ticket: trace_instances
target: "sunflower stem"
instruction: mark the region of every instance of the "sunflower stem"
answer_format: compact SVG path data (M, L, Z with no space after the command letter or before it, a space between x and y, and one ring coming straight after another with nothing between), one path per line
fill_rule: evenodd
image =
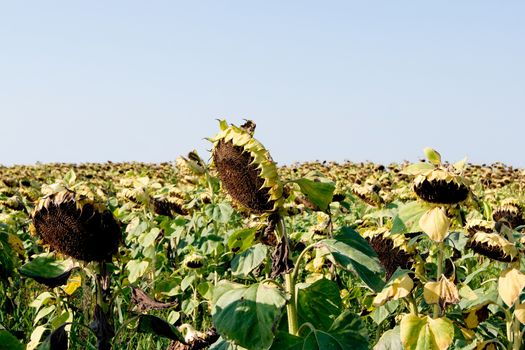
M288 325L289 333L293 335L297 335L298 329L297 312L296 305L295 284L292 277L290 273L286 273L284 277L285 281L285 288L286 292L290 295L290 299L287 305L287 309Z
M521 345L522 341L521 342L522 335L520 329L520 323L518 319L517 319L514 315L512 319L513 321L513 328L512 332L513 338L512 337L513 345L513 350L520 350ZM519 297L514 304L515 309L515 311L519 304Z
M440 278L443 273L443 256L444 244L445 243L441 242L437 245L438 252L437 250L437 265L436 282L438 282ZM440 315L440 308L439 304L435 304L434 306L433 315L434 313L434 318L438 318Z
M297 303L296 297L295 284L296 268L298 263L291 272L286 272L284 275L285 287L285 291L289 296L290 298L286 306L287 310L288 325L289 333L293 335L296 335L298 331L297 308L296 302ZM288 250L290 252L289 245L286 229L283 217L278 222L276 229L280 238L285 240L288 246ZM297 263L300 262L298 259Z
M411 291L408 295L408 300L409 304L410 312L415 315L418 316L418 309L417 304L412 292Z

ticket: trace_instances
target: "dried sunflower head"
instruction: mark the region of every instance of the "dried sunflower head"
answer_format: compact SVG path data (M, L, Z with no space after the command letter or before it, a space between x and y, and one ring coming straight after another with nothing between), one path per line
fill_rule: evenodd
M183 262L183 265L188 268L193 269L197 269L203 267L205 263L205 259L204 256L194 252L186 256L186 257Z
M255 213L274 212L283 206L283 187L278 175L276 166L269 153L260 142L253 138L253 130L256 124L248 123L241 127L229 125L224 121L220 121L221 131L213 138L209 140L213 142L213 160L223 187L232 198L250 211Z
M63 190L56 193L50 194L39 201L32 215L32 223L35 233L40 236L44 244L61 253L83 261L108 261L116 253L122 236L119 225L110 211L91 201L69 190Z
M479 231L472 235L467 243L467 247L480 254L488 257L492 259L504 262L511 262L517 260L518 251L514 244L513 244L497 233L488 233Z
M525 224L525 220L523 218L523 212L520 203L516 199L512 198L507 198L501 202L500 206L497 207L493 212L493 219L496 221L500 221L505 222L513 228Z
M374 207L381 207L384 202L383 198L379 194L380 188L376 185L353 185L352 188L352 193L368 204Z
M495 229L495 227L494 222L489 221L480 219L471 219L473 220L468 220L468 221L465 228L469 234L474 234L479 231L487 233L493 233Z
M375 230L368 230L362 233L363 236L374 250L378 256L381 264L384 268L386 272L386 279L388 280L398 268L405 269L410 269L411 265L412 250L408 245L404 236L400 234L392 234L387 228L380 228Z
M452 166L447 166L441 163L441 157L439 153L429 148L425 148L425 152L430 163L425 163L413 164L404 169L404 173L410 175L415 175L414 184L414 191L421 200L431 203L440 204L455 204L463 201L467 198L470 191L467 181L461 176L466 160L459 161Z
M465 181L459 176L448 170L442 169L435 169L426 174L421 174L416 177L414 181L414 190L417 196L424 201L439 204L453 204L461 202L465 200L469 193L469 189Z

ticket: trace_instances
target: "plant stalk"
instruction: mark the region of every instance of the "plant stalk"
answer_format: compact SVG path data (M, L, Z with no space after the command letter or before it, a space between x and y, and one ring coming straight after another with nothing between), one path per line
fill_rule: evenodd
M288 325L289 333L295 336L298 332L297 308L296 305L297 302L296 297L295 285L296 265L292 271L284 274L285 286L285 291L290 297L290 298L286 306L287 310ZM289 250L289 244L285 225L283 217L278 222L277 228L278 236L285 241L288 246L288 252ZM299 263L300 261L296 262Z
M409 308L411 313L417 316L418 316L418 309L417 304L412 292L411 291L408 295Z
M298 331L298 325L296 303L295 282L292 277L290 273L286 273L284 276L285 282L285 288L286 292L290 295L290 299L287 305L287 309L288 325L289 333L293 335L297 335Z
M437 245L438 252L437 250L437 265L436 282L438 282L441 277L443 273L443 258L444 254L443 253L444 248L444 244L445 243L441 242ZM435 304L434 306L433 313L434 318L438 318L440 315L440 308L439 304Z

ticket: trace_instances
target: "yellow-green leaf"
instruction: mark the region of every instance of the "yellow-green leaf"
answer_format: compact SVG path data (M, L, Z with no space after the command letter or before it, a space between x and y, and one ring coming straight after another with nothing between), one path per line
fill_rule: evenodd
M452 344L454 336L454 328L452 322L446 318L441 318L433 319L428 316L419 317L413 314L406 314L401 321L400 330L401 340L405 350L445 350Z
M517 299L522 291L525 287L525 275L516 268L510 268L503 271L498 281L498 291L500 296L507 306L511 307Z
M442 242L446 238L450 224L450 219L446 215L445 211L440 207L436 207L429 210L420 218L419 223L421 228L433 241L438 242Z
M424 150L425 155L429 162L435 165L440 165L441 163L441 155L435 150L429 147L426 147Z

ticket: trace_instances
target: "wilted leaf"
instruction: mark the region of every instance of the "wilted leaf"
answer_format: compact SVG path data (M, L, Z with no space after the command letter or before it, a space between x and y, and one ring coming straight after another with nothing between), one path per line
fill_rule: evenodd
M178 304L178 301L167 303L162 303L155 300L148 295L142 290L136 287L132 287L132 302L137 306L138 310L142 312L150 310L160 310L170 308Z
M395 300L406 297L412 290L414 285L413 281L408 274L408 271L402 270L397 270L383 289L373 300L373 305L377 307L382 305L391 300Z
M424 232L435 242L443 242L447 235L450 224L450 220L446 215L445 211L440 207L436 207L429 210L421 217L419 221L419 225Z
M67 279L67 284L62 288L66 294L71 295L81 286L81 281L82 283L81 277L78 273L74 275L70 276L68 280Z
M514 312L515 317L523 324L525 325L525 303L521 303L517 305Z
M498 281L498 291L500 296L507 306L511 307L518 298L521 292L525 287L525 276L522 272L515 268L510 268L503 271Z
M439 304L443 308L449 304L457 304L459 301L459 294L457 288L454 283L449 281L443 274L438 282L427 282L424 287L424 298L427 304Z

